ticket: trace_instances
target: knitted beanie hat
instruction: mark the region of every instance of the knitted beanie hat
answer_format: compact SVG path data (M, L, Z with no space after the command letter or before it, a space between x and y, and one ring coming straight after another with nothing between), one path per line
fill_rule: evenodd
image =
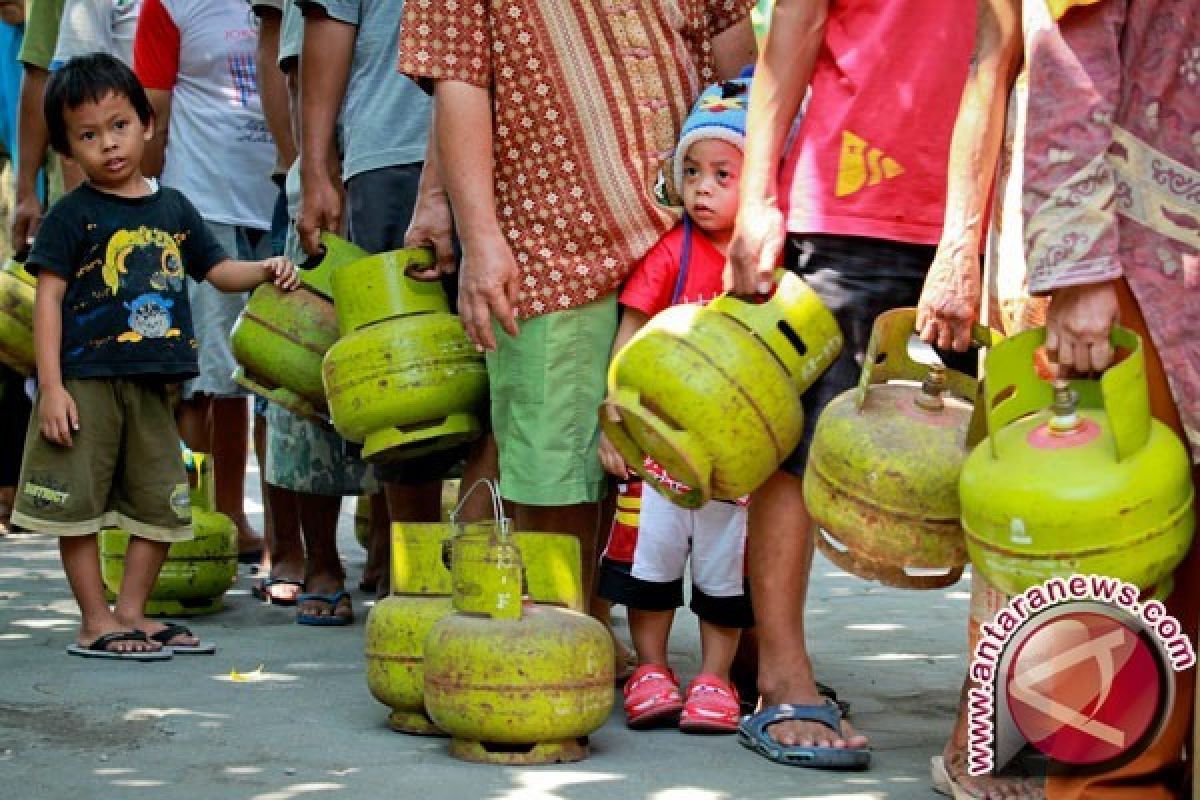
M728 142L740 150L744 150L747 111L753 67L747 67L738 78L709 86L701 95L685 122L673 157L672 172L676 190L681 190L683 185L684 158L689 147L697 141L705 139L720 139Z

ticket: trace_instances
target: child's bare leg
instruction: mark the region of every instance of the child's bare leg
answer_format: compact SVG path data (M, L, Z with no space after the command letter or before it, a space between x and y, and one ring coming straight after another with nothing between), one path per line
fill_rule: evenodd
M651 611L628 608L628 613L631 636L638 659L639 665L651 664L668 666L668 643L670 631L674 616L674 610L660 611Z
M725 682L730 682L730 670L737 652L741 629L737 628L721 626L702 620L700 626L702 661L700 672L715 675Z
M59 538L60 557L71 589L82 614L81 628L77 636L77 643L86 647L103 635L128 630L129 626L122 623L109 607L104 593L96 534L84 536L64 536ZM108 648L115 652L145 652L161 649L157 643L126 640L112 643Z
M176 421L181 437L190 449L196 452L211 453L211 440L210 421L211 399L208 395L198 394L191 398L181 401L176 412Z
M146 603L160 572L169 548L168 543L131 536L125 557L124 573L115 608L115 616L125 627L143 631L149 636L165 628L165 624L147 619L145 613ZM169 643L187 646L198 644L196 637L181 634L173 638Z
M218 397L211 400L211 432L217 509L231 518L238 529L238 553L248 553L263 549L263 540L251 527L244 510L244 485L248 454L247 440L249 436L250 414L247 400L243 397Z

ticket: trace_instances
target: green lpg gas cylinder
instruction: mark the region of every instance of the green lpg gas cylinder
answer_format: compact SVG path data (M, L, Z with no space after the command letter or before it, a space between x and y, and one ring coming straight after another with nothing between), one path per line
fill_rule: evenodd
M1142 344L1136 333L1115 326L1110 340L1124 356L1095 380L1045 382L1034 371L1034 353L1045 341L1045 329L1030 330L993 347L985 362L988 437L970 454L959 479L962 518L972 564L998 589L1014 595L1053 576L1096 574L1119 578L1145 590L1160 589L1188 550L1195 529L1190 461L1183 444L1168 427L1151 417Z
M684 507L698 507L710 499L737 500L762 484L798 444L804 423L798 396L834 361L843 344L837 322L802 278L784 272L773 295L764 303L753 303L726 294L706 306L682 305L668 308L649 321L614 358L608 374L609 397L600 412L601 426L630 467L672 501ZM658 463L672 479L665 479L646 459Z

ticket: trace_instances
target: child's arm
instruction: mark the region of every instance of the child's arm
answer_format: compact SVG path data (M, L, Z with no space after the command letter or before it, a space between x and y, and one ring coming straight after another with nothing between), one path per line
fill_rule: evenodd
M299 280L295 264L289 259L280 255L260 261L242 261L226 259L216 264L205 274L204 279L223 292L240 292L252 290L264 282L271 281L279 288L285 291L292 291L298 287Z
M67 286L66 280L48 270L39 270L34 308L34 341L38 383L38 403L39 429L45 439L68 448L73 445L72 431L79 431L79 417L75 402L64 386L61 371L62 303Z
M617 354L646 323L650 319L646 313L633 307L625 306L620 324L616 333L612 350L613 355ZM599 457L606 471L622 479L629 479L629 469L622 456L607 438L601 430L599 445ZM619 422L620 418L616 408L606 404L605 409L610 419L615 422Z

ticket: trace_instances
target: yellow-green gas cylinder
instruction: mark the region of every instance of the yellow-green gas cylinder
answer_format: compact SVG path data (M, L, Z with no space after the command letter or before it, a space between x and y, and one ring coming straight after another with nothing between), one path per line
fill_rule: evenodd
M609 396L599 415L605 433L630 466L670 500L684 507L697 507L712 498L736 500L759 487L798 444L804 421L798 397L834 360L843 346L837 322L802 278L783 272L773 296L764 303L752 303L726 294L706 306L682 305L668 308L649 321L614 358L608 374ZM645 463L648 456L676 480L665 480ZM609 417L615 409L621 421Z
M389 726L400 732L427 735L441 733L424 711L424 655L425 639L435 623L452 610L450 573L442 563L442 544L454 528L448 524L426 523L394 523L391 530L392 574L392 594L377 603L367 619L365 635L366 668L368 688L378 701L393 709L388 719Z
M234 377L239 384L302 417L327 422L327 407L321 373L322 358L339 335L332 301L331 275L338 265L351 262L367 255L365 251L331 234L324 233L321 240L325 251L317 260L306 263L300 273L300 288L288 293L266 282L253 292L231 333L231 350L239 365Z
M451 611L451 573L446 565L445 548L455 531L459 531L464 558L486 556L487 547L494 538L495 523L476 523L460 528L451 524L425 523L397 523L392 526L392 594L375 605L367 620L365 638L368 686L375 699L393 709L387 721L394 730L415 734L441 734L426 714L424 702L425 641L434 624ZM574 536L546 533L520 533L513 536L528 566L529 594L539 602L582 609L581 564L579 542Z
M587 736L605 723L613 702L613 656L611 636L599 622L577 611L533 603L523 598L522 556L502 524L481 547L479 539L456 538L453 544L453 613L436 623L426 642L425 701L429 716L452 737L450 753L458 758L485 763L534 764L580 760L587 756Z
M193 540L172 543L147 603L146 614L153 616L192 616L219 612L223 607L223 595L234 583L237 573L237 531L232 521L225 515L215 511L211 462L204 454L191 454L189 471L195 473L196 485L189 491L194 535ZM124 572L124 558L130 534L117 528L101 532L99 543L103 579L110 596L115 596L120 587Z
M32 374L34 367L34 353L32 323L36 281L16 260L8 259L0 273L0 361L24 376Z
M1151 417L1141 340L1134 332L1115 326L1110 339L1116 351L1128 353L1096 380L1045 382L1036 375L1033 354L1045 342L1045 329L1030 330L993 347L984 364L988 436L968 457L959 480L962 518L972 564L995 586L1011 596L1055 576L1094 574L1116 577L1146 590L1162 586L1186 554L1195 529L1190 461L1184 446L1169 428Z
M908 308L884 312L875 322L858 387L841 394L826 407L818 421L808 458L803 484L806 505L818 529L817 543L829 559L852 574L902 588L940 588L957 582L968 557L961 527L958 491L959 474L969 451L967 439L978 382L969 376L935 364L928 366L915 362L908 354L908 343L914 329L916 310ZM975 328L975 341L987 345L991 337L986 329Z
M410 458L477 438L481 429L477 415L486 400L487 376L483 356L470 344L459 317L450 313L445 292L437 281L419 281L409 277L408 271L433 264L432 252L421 249L405 249L368 257L337 268L331 280L341 338L329 349L323 363L324 384L334 426L346 439L363 443L363 457L376 462Z

